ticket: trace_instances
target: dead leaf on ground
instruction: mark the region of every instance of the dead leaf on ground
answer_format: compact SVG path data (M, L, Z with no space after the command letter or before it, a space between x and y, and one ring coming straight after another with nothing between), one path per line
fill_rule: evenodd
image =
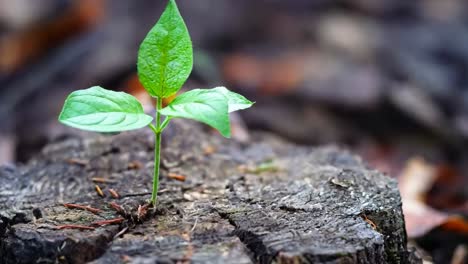
M435 171L436 173L435 167L429 164L421 158L414 158L408 161L400 177L399 186L403 202L403 211L405 216L406 228L409 237L412 238L421 236L425 234L429 231L447 221L448 215L435 210L426 205L423 201L427 192L429 191L436 177Z
M405 216L406 228L409 238L421 237L436 227L440 227L444 229L468 234L468 222L461 217L438 211L425 204L426 196L437 179L437 167L428 163L421 158L413 158L408 161L400 177L399 186L403 202L403 211Z

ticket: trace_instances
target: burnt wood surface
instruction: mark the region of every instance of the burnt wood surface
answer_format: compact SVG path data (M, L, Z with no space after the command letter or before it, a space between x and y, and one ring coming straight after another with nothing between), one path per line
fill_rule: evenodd
M162 171L157 211L147 207L152 181L154 138L148 129L111 136L90 134L86 137L70 135L47 146L40 155L24 165L0 167L0 263L257 263L416 263L408 252L400 198L396 181L365 167L357 157L332 147L314 148L294 146L266 134L254 134L250 144L223 139L212 131L191 122L181 123L176 121L169 125L163 136ZM101 211L66 208L66 203L88 206ZM108 190L114 189L121 198L114 198ZM96 184L102 189L104 197L97 195Z

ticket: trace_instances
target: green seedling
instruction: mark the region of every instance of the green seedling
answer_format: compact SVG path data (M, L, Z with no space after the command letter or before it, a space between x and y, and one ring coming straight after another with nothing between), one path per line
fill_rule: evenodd
M151 205L156 206L159 184L159 175L162 132L173 118L184 118L193 119L206 124L216 129L225 137L230 137L230 128L229 113L251 107L253 103L241 95L230 91L224 87L218 87L211 89L195 89L179 95L166 107L162 106L163 99L171 96L178 92L191 73L193 64L193 53L191 39L183 19L174 0L169 0L168 4L156 25L149 32L139 47L137 67L139 79L149 94L157 100L155 118L145 113L141 104L136 98L129 94L107 90L98 86L76 91L70 94L65 101L59 120L63 124L80 129L99 132L117 132L142 128L148 126L155 133L155 150L153 187L151 199ZM165 116L164 121L161 116Z

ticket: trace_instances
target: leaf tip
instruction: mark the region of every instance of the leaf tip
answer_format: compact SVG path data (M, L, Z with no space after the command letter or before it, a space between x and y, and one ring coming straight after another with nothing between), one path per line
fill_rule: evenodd
M223 132L220 132L221 135L226 138L230 139L231 137L231 131L229 130L230 131L225 132L227 131Z

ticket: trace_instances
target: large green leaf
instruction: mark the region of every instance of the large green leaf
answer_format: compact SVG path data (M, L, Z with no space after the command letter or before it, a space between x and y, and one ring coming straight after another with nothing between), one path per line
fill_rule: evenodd
M76 91L70 94L66 100L59 118L60 122L69 126L85 130L101 132L114 132L137 129L148 125L154 119L150 116L145 114L141 105L134 96L121 92L117 92L108 90L95 86L88 89Z
M177 117L193 119L204 123L211 126L219 131L224 137L230 137L230 125L228 113L228 104L226 96L217 90L215 89L194 89L178 96L166 107L158 111L162 114L171 117Z
M232 112L245 109L251 107L254 103L250 101L243 96L234 92L231 91L224 87L217 87L213 89L221 93L227 98L228 102L228 113Z
M191 40L186 26L174 0L170 0L165 10L156 25L152 28L143 41L139 49L137 66L139 78L145 88L151 96L165 98L177 92L182 86L187 79L191 72L193 64L193 53Z

